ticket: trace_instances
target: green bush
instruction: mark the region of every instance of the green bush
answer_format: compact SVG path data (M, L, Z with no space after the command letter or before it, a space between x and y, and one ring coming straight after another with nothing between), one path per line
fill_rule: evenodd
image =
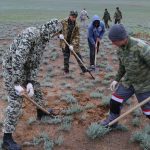
M99 138L100 138L110 131L110 129L100 125L101 124L96 123L92 123L88 128L86 132L87 136L92 139Z
M132 135L131 140L132 142L136 142L140 144L140 145L143 149L144 150L150 150L150 125L148 125L150 124L146 125L144 129L141 131L136 132Z

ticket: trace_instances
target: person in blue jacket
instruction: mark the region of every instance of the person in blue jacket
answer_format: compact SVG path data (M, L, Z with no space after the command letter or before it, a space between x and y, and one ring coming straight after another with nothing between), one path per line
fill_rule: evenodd
M95 52L97 48L97 53L98 53L100 42L105 32L105 26L103 21L101 21L99 16L98 15L94 15L92 21L89 26L88 29L88 43L90 50L90 69L93 70L95 69Z

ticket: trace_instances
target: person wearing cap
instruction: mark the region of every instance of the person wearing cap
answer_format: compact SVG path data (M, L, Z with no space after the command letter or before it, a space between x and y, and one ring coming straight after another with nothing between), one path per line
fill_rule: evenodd
M60 42L60 46L62 49L64 56L64 73L65 75L69 73L69 65L70 51L74 50L79 58L82 60L82 58L79 51L79 43L80 41L79 28L78 24L76 20L78 15L78 12L74 10L72 11L70 11L69 17L65 19L64 19L61 21L63 28L60 35L59 34ZM72 53L75 57L82 71L81 74L87 72L86 68L85 68L75 55ZM66 45L65 41L64 43L64 38L67 41L70 46Z
M117 53L119 61L119 68L115 78L113 82L111 83L110 88L113 92L112 96L110 100L110 110L108 118L107 118L101 122L102 125L107 126L112 120L116 119L120 115L123 104L133 95L135 94L136 98L137 98L138 102L141 102L147 98L150 97L150 46L143 41L139 39L135 38L129 36L128 33L125 28L122 24L115 24L110 28L109 35L109 39L113 42L111 43L115 45L119 48L117 52ZM149 102L144 105L141 108L146 117L150 119L150 102Z
M21 146L14 141L12 135L13 131L14 132L21 113L23 99L22 95L25 91L29 97L33 97L36 103L41 106L44 107L43 95L40 88L40 84L37 80L37 76L42 58L43 53L47 43L48 43L51 37L62 30L62 26L59 20L57 19L51 19L50 21L38 27L29 27L24 30L15 38L10 46L10 47L5 53L3 57L3 72L5 87L7 91L8 103L8 105L6 109L5 118L3 127L3 131L4 133L2 147L3 149L12 150L21 150ZM47 116L45 112L37 108L36 110L37 114L37 119L40 120L43 116Z
M92 19L92 21L89 26L88 29L88 34L87 39L88 37L88 43L90 51L90 68L88 69L93 70L95 69L95 53L96 49L99 49L100 42L102 39L105 32L105 26L103 21L101 21L99 16L98 15L94 15ZM98 51L97 52L98 54Z
M106 7L103 17L103 18L105 25L106 28L109 28L110 27L108 23L108 21L112 21L110 15L110 14L107 9Z
M82 24L83 29L84 28L87 27L86 22L87 18L88 20L89 18L88 14L85 8L80 12L80 20Z
M114 16L115 22L114 23L116 24L119 23L117 24L121 23L122 16L122 12L120 11L119 7L116 7L116 12L115 10Z

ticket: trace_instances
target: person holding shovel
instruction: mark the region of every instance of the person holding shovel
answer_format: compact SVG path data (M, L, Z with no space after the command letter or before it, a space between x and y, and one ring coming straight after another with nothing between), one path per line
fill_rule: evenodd
M88 43L90 50L90 67L89 69L91 70L95 70L96 64L95 65L96 60L96 56L99 50L99 48L100 42L105 32L105 26L103 22L99 20L101 19L99 17L98 15L94 15L93 18L93 19L88 28Z
M150 97L150 46L143 41L129 36L125 28L122 24L115 24L110 28L109 35L109 39L113 42L111 43L115 45L119 48L117 52L119 60L119 69L114 81L111 83L110 88L113 92L112 96L110 100L110 109L109 116L104 120L100 122L101 125L106 126L115 119L119 117L121 112L121 109L124 103L134 94L135 94L139 103ZM143 112L143 114L147 116L146 117L150 119L150 102L149 102L144 105L141 108ZM113 126L117 126L116 122Z
M6 52L3 58L3 69L5 86L7 91L8 97L8 105L6 109L6 113L5 117L3 130L4 134L3 139L2 148L9 150L21 150L21 146L14 141L12 135L14 131L21 112L22 104L23 100L22 93L27 92L27 93L29 97L33 97L36 103L41 106L44 106L44 103L42 93L40 89L40 83L37 82L36 79L39 68L43 53L47 43L49 42L50 37L51 37L62 30L62 26L60 22L56 19L53 19L48 22L38 27L30 27L22 31L14 40L10 46L10 47ZM42 117L47 115L45 112L40 109L37 108L37 119L40 121Z
M72 11L70 11L69 17L65 19L64 18L61 22L63 26L63 28L61 34L59 35L60 41L60 46L62 49L64 56L64 73L66 76L69 72L69 63L70 55L70 51L74 50L78 57L82 60L81 53L80 55L79 48L80 37L79 32L79 28L78 24L76 20L78 15L78 12L74 10ZM83 73L87 72L87 70L79 60L76 56L76 55L73 54L75 57L82 71L81 74L85 74ZM69 45L69 46L65 43L67 42ZM66 41L66 42L64 41L65 39Z

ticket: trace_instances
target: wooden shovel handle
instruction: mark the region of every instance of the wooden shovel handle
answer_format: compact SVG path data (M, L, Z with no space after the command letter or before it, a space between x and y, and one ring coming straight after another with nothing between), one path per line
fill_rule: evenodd
M150 101L150 97L148 97L148 98L138 104L123 114L108 124L108 126L110 126L114 124L123 118L127 115L134 111L136 109L142 106L148 102Z
M85 68L86 69L88 70L86 66L85 66L83 62L78 56L74 50L72 50L73 53L82 64ZM88 71L92 78L93 79L95 80L95 78L90 71ZM70 46L66 40L64 38L64 42L67 44L68 48Z
M27 95L28 94L23 93L22 96L33 104L38 108L47 114L50 115L50 113L38 104Z

